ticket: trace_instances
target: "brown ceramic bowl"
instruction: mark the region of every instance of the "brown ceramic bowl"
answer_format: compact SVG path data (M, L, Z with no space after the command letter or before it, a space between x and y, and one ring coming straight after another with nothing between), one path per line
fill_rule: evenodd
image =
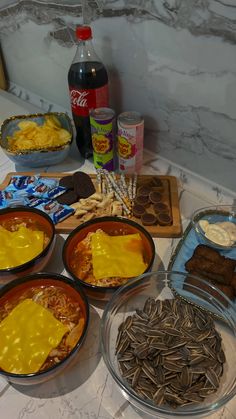
M0 284L3 284L11 280L33 273L42 271L48 262L52 254L56 238L54 225L50 217L45 213L41 211L34 208L22 207L16 207L14 208L8 208L0 210L0 226L3 222L5 223L9 223L13 220L17 222L24 221L27 223L31 222L36 224L38 229L45 232L49 239L47 244L41 253L29 261L21 265L11 268L4 269L0 269Z
M89 307L87 299L80 285L71 279L64 276L52 273L37 273L10 282L1 288L0 293L0 304L2 308L7 301L8 303L8 307L11 301L34 288L57 287L66 295L79 304L84 318L84 324L82 332L77 342L71 351L62 359L56 364L44 370L35 373L21 374L7 372L0 369L0 377L4 378L9 382L21 385L32 385L42 383L53 378L64 369L73 360L74 360L84 341L86 335L89 322Z
M72 231L67 238L64 244L63 251L63 262L66 270L74 280L81 284L87 296L93 299L106 301L110 298L113 292L117 290L120 286L98 286L87 283L75 275L71 267L72 252L76 245L86 237L89 232L94 232L99 229L110 235L122 235L139 233L142 239L144 251L144 259L147 264L147 267L144 273L150 271L152 267L155 255L155 244L150 234L146 229L134 221L125 218L108 216L106 217L96 218L84 223Z

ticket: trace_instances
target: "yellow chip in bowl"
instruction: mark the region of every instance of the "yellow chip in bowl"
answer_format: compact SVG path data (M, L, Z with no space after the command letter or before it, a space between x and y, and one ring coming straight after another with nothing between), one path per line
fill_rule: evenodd
M70 133L66 130L62 128L59 132L58 130L58 134L61 141L68 141L70 138Z
M45 119L45 124L55 129L55 128L57 129L61 128L61 124L59 120L56 116L52 115L48 116L46 116Z
M39 125L34 121L22 121L18 123L19 130L16 130L13 135L8 137L9 151L20 151L35 150L55 148L62 146L66 144L70 141L71 137L71 133L65 129L61 127L61 124L58 118L53 115L46 115L43 125Z
M19 126L20 130L31 129L37 127L37 123L33 121L22 121L18 123L18 128Z

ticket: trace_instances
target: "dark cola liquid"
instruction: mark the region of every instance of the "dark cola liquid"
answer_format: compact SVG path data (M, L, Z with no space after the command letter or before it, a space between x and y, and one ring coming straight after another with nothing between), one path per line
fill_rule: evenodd
M107 72L105 68L101 62L79 62L71 65L68 75L68 80L69 86L79 90L82 89L96 89L100 88L108 83L108 77ZM81 154L84 158L88 158L93 155L91 135L90 124L89 116L79 116L73 112L72 108L72 113L76 129L76 142L79 150ZM108 106L108 103L106 103L101 106Z

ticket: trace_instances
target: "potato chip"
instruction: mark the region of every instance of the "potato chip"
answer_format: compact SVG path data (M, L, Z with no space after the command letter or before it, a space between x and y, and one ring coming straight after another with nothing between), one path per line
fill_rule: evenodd
M45 119L45 124L46 124L51 127L53 128L57 128L57 129L61 128L61 125L59 120L56 116L52 115L48 116L46 116Z
M37 126L37 123L33 121L22 121L18 123L18 128L19 126L20 130L25 130L23 129L31 128L31 129Z
M65 129L61 129L58 133L60 140L68 142L66 141L68 141L70 137L70 133L66 130Z
M11 137L8 137L9 151L24 151L56 148L66 144L70 141L71 137L71 133L65 129L61 127L59 119L53 115L46 115L43 125L40 125L33 121L22 121L18 123L19 130L16 130Z

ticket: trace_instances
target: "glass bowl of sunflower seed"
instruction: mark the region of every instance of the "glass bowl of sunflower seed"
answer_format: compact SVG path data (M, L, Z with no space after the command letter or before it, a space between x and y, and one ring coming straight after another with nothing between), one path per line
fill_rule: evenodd
M203 280L180 272L160 271L145 274L130 281L116 292L106 306L101 323L101 341L103 358L108 369L123 395L136 409L146 415L152 415L159 418L190 417L202 417L214 412L227 403L236 393L236 311L231 301L219 290Z

